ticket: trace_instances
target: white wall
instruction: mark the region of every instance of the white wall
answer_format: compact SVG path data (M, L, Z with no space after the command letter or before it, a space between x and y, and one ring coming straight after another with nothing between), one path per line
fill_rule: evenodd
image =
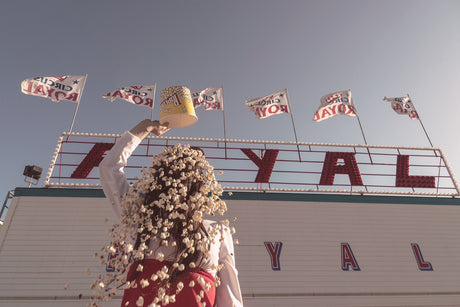
M375 203L372 197L363 197L364 202L330 201L326 195L323 201L294 201L292 195L286 194L286 201L260 200L245 200L237 193L227 201L229 212L226 218L238 217L235 237L241 242L236 248L236 259L246 306L453 306L460 305L460 265L457 260L460 253L460 241L457 237L460 232L460 205L435 205L438 201L433 197L433 205L401 204L398 197L388 203ZM107 242L106 230L111 226L111 212L104 198L23 196L14 198L0 233L0 306L85 306L90 292L89 287L94 277L84 274L87 267L95 274L104 270L92 256ZM343 241L349 244L360 267L360 271L343 271L341 267L341 252L340 245ZM281 270L272 270L269 254L264 245L265 241L283 243L280 258ZM418 243L424 259L432 264L434 271L419 271L410 243ZM118 300L105 306L119 306ZM67 283L71 289L63 290Z

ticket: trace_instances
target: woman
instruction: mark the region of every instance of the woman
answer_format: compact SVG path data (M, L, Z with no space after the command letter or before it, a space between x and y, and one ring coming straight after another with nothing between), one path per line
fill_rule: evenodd
M114 252L118 249L119 253L109 261L116 269L116 273L105 278L101 277L94 285L97 295L101 296L104 291L115 294L115 288L110 289L110 284L115 282L127 284L121 306L219 306L242 306L242 298L234 261L232 231L227 222L219 223L203 219L203 215L212 215L216 212L222 214L226 209L225 204L219 197L223 191L214 178L213 169L204 158L203 152L179 145L169 147L155 157L152 167L142 170L142 177L135 183L130 186L123 171L129 157L142 140L151 132L159 136L169 129L165 126L161 126L158 121L144 120L128 132L123 134L99 166L100 177L104 192L120 222L111 231L112 244L105 249L109 252Z

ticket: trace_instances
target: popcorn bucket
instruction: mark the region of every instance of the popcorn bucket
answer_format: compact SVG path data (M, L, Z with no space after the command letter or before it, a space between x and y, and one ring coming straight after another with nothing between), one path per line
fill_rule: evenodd
M179 128L189 126L193 124L197 121L197 117L195 113L195 109L193 103L190 90L188 88L181 86L172 86L162 90L160 93L160 123L162 124L168 122L170 128Z

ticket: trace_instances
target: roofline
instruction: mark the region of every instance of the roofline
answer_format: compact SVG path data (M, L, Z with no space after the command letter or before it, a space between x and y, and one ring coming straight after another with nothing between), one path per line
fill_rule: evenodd
M315 202L359 203L404 204L433 205L455 205L460 206L460 198L448 197L429 197L407 196L367 195L350 195L330 194L308 193L285 193L263 192L233 192L231 196L225 191L221 199L228 200L251 200L274 201L292 201ZM106 198L102 189L77 188L31 188L17 187L14 192L14 197L72 197L95 198Z

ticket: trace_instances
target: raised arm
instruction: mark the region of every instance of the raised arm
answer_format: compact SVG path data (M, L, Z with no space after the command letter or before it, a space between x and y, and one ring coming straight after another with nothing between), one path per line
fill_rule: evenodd
M130 130L131 133L137 137L142 140L143 139L151 132L158 136L159 136L168 131L169 130L168 125L168 123L161 125L158 120L152 121L148 119L145 119L138 124Z
M128 159L143 139L151 132L158 136L169 130L167 126L163 126L157 121L152 121L147 119L142 121L130 130L126 132L120 137L107 155L99 165L99 169L100 181L106 196L112 205L113 210L118 219L120 219L121 215L120 207L121 197L123 195L128 191L129 187L124 170Z

